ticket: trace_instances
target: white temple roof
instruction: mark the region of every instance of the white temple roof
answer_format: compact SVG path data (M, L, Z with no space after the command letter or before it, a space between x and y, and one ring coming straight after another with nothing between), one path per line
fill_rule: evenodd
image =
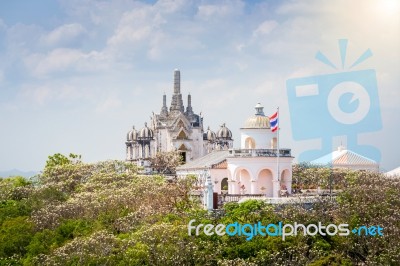
M229 151L227 150L224 150L220 151L214 151L202 157L196 159L178 167L177 167L176 171L199 169L204 169L208 168L225 160L229 155Z
M400 176L400 167L398 167L390 171L385 173L386 176Z
M310 162L311 164L320 165L330 165L328 164L337 165L375 165L379 164L375 161L366 157L349 150L342 148L344 147L340 147L335 151Z

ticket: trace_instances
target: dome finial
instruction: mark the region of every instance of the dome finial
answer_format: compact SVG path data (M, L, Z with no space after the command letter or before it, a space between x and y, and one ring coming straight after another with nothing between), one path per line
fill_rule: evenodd
M258 104L255 106L256 111L256 115L265 116L264 112L263 111L263 107L260 103L256 103Z
M257 103L256 107L255 105L256 112L255 114L247 119L243 128L248 129L252 128L256 129L268 129L270 128L270 124L269 117L265 115L263 111L263 106L260 104L262 103Z

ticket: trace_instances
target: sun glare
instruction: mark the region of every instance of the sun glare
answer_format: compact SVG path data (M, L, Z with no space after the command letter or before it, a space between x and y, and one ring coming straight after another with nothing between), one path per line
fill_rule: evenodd
M378 1L377 4L381 12L385 14L383 15L400 15L400 1L398 0L380 0L382 1Z

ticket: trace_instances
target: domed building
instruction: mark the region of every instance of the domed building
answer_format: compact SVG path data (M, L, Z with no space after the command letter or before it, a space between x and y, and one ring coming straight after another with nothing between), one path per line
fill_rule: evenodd
M200 186L205 184L207 175L211 177L211 183L214 184L213 191L217 193L225 191L229 194L257 195L267 197L275 198L280 196L283 190L286 194L291 194L292 172L292 163L293 159L290 149L277 148L277 135L278 131L272 132L270 117L266 116L260 103L255 106L255 113L248 118L240 129L241 139L241 145L239 149L233 149L232 133L224 124L215 135L215 143L220 147L229 148L221 150L217 149L202 157L187 163L177 168L177 172L178 176L183 177L190 175L197 175ZM214 139L214 135L212 131L207 131L207 139Z
M216 149L219 150L226 150L232 148L233 148L233 143L232 134L231 130L228 129L224 123L217 132L216 135Z
M209 153L216 149L216 136L215 132L213 132L209 126L207 130L203 135L203 139L205 142L204 146L205 144L206 153Z
M167 96L163 94L163 102L160 113L156 114L153 112L150 123L138 131L134 128L127 133L126 148L126 160L133 162L140 166L144 166L147 172L151 172L151 166L148 158L153 156L158 152L179 151L184 162L188 162L201 157L215 150L227 150L233 146L232 132L224 125L215 133L208 128L204 133L203 124L203 117L193 111L191 94L187 95L187 108L184 108L180 85L181 77L180 70L174 70L174 79L173 92L170 107L167 107Z
M250 116L246 121L244 125L240 130L241 134L241 147L248 149L258 149L269 148L276 149L277 142L276 133L271 132L270 125L270 121L269 117L264 114L263 108L259 102L255 107L256 111L254 115Z

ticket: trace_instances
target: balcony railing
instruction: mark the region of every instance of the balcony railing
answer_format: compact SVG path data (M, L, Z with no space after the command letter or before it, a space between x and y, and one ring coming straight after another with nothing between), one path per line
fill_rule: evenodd
M277 157L278 153L278 149L230 149L229 152L230 156L237 157ZM279 157L291 157L291 149L287 149L283 148L284 149L279 149Z

